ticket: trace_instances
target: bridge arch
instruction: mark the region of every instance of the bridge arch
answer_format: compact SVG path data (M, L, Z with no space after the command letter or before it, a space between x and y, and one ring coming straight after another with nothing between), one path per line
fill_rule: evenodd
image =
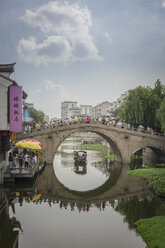
M106 135L108 134L104 133L104 130L100 131L91 129L92 128L86 128L85 130L79 129L75 129L67 131L61 132L56 132L50 136L48 136L49 142L51 142L51 146L52 148L50 158L51 156L51 161L53 162L54 157L59 147L65 140L66 139L76 133L89 132L95 133L100 136L104 138L109 144L113 153L115 154L115 159L117 162L121 162L122 160L122 155L120 146L115 138L112 134L110 135ZM48 145L48 152L49 150L49 143ZM47 158L48 160L50 159L48 158Z
M142 154L143 164L146 164L155 166L159 164L160 163L165 163L165 153L161 148L150 145L146 145L146 146L139 147L139 148L134 151L133 151L131 155L132 155L136 153L141 150L142 150ZM131 157L130 158L131 160Z
M106 139L111 146L111 147L117 155L117 160L123 163L130 163L130 158L134 151L138 150L140 148L152 147L152 148L158 155L158 150L162 150L165 155L165 140L164 136L155 135L137 131L133 130L128 130L125 128L121 128L123 129L117 127L104 125L99 123L88 123L90 124L82 123L77 124L68 126L66 125L62 127L52 128L47 129L49 130L36 131L31 133L25 134L21 134L17 136L17 141L22 139L29 138L34 138L38 140L43 143L43 152L45 156L46 162L52 164L53 162L54 156L58 148L63 141L74 133L82 132L86 131L87 132L94 132L100 135ZM161 155L163 163L165 159Z

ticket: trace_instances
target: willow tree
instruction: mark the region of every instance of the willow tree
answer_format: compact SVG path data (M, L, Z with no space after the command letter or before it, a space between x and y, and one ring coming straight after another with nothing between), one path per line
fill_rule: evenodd
M130 90L127 99L119 109L118 114L121 120L127 122L136 127L141 124L145 127L149 126L156 129L160 130L160 122L158 118L157 117L156 113L159 108L161 104L162 100L165 96L165 91L164 87L160 81L158 79L153 90L151 87L142 87L140 86L133 90Z
M164 98L161 103L160 107L157 112L157 118L160 122L161 126L161 131L165 133L165 98Z

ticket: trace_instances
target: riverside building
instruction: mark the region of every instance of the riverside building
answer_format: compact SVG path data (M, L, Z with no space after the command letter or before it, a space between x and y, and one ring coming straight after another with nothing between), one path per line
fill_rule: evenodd
M11 114L10 103L10 86L18 86L18 85L14 80L10 79L10 75L14 72L14 67L15 63L11 63L13 64L0 64L0 184L3 184L4 180L4 173L8 165L8 152L10 149L10 139L12 134L11 127L10 112ZM24 100L27 96L26 92L22 92L22 96ZM22 110L21 108L21 113L18 114L22 115ZM17 114L14 118L18 118Z

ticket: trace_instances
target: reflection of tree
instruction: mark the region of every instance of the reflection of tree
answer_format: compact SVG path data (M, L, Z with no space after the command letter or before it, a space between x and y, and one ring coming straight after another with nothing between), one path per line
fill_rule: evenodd
M110 162L108 159L104 159L104 160L96 162L91 163L92 166L96 168L104 174L106 174L107 177L110 176L111 172L115 169L116 165L115 162L110 160Z
M130 228L135 228L134 223L138 220L142 218L149 218L158 215L165 215L165 203L161 202L159 199L155 198L151 198L150 194L149 196L148 194L147 199L144 195L141 195L134 197L126 201L123 199L120 200L117 205L115 209L117 211L121 213L121 214L125 216L124 219L125 222L128 222Z
M130 167L131 170L133 170L137 169L142 168L143 163L143 159L142 154L143 156L143 150L141 149L139 150L131 156Z

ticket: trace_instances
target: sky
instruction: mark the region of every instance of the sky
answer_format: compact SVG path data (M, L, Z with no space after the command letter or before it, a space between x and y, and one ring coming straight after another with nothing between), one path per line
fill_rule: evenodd
M54 1L38 0L6 0L1 2L0 13L0 64L4 64L16 62L15 71L11 76L18 84L23 86L23 90L28 94L27 102L33 102L35 108L42 111L52 117L60 117L61 112L60 110L62 101L78 101L79 104L89 104L93 106L104 101L114 101L123 93L128 90L133 89L140 85L153 87L158 77L164 85L165 79L165 0L69 0L65 1L59 0Z

